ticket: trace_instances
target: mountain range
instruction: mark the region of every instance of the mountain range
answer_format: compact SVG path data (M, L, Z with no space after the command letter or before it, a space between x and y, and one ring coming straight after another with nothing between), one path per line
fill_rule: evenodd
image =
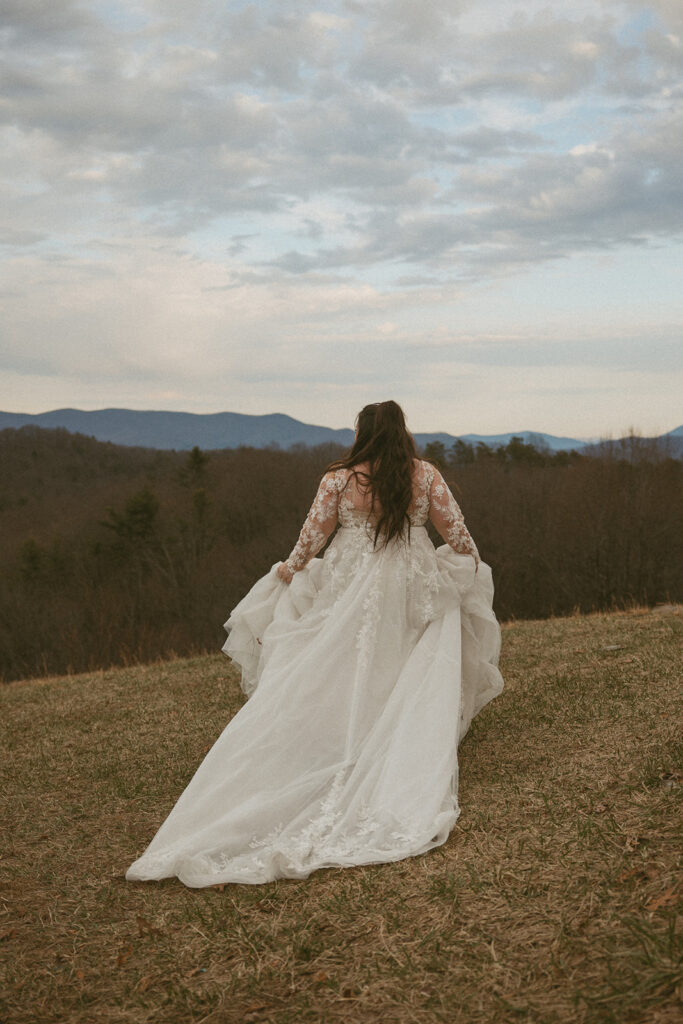
M354 435L351 429L336 429L304 423L284 414L251 415L229 412L202 414L167 411L144 411L115 408L91 411L65 408L34 415L21 413L0 412L0 429L21 427L29 425L51 429L59 428L121 445L161 449L189 450L195 446L207 450L247 446L261 448L271 446L288 447L301 444L308 446L331 443L349 447ZM592 442L525 430L492 435L470 434L455 436L444 432L415 434L415 440L420 448L433 441L441 441L447 448L459 439L472 444L481 441L492 447L506 444L514 435L538 447L546 447L553 451L590 449ZM663 436L668 439L675 455L683 450L683 425Z

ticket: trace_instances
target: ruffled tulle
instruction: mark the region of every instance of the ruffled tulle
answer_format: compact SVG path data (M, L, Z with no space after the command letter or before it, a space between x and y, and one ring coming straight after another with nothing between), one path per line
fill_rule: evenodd
M444 842L458 817L458 746L475 715L504 688L498 668L500 630L492 609L493 586L490 568L482 562L475 576L473 559L444 546L435 550L423 527L413 528L409 545L398 541L374 551L365 529L340 529L322 559L315 559L286 586L276 575L277 565L250 590L225 623L230 634L223 649L241 669L243 688L249 699L217 740L145 853L127 870L128 880L152 880L175 875L190 887L228 882L261 883L280 877L305 877L318 868L390 861L422 853Z

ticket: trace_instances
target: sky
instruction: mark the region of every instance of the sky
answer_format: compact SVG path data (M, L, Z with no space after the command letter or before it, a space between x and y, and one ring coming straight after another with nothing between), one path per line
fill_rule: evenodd
M312 424L348 427L364 403L392 398L402 403L412 430L486 434L530 430L583 439L664 433L683 423L683 4L678 0L338 0L0 0L0 410L35 413L66 406L288 414Z

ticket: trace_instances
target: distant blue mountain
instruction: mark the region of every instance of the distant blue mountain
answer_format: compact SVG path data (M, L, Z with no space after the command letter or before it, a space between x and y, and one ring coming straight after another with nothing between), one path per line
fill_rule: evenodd
M261 448L271 446L286 448L296 445L312 446L331 442L348 448L354 435L351 429L334 429L304 423L283 414L251 415L228 412L209 414L194 414L181 412L116 409L89 411L74 409L60 409L36 415L0 412L0 429L17 428L28 425L51 429L58 428L122 445L160 449L188 450L195 446L207 450L247 446ZM575 438L559 437L529 430L492 435L468 434L461 436L461 440L475 445L482 442L492 447L506 444L516 435L528 443L554 451L587 448L589 443ZM416 433L416 442L421 448L430 442L439 441L449 448L458 438L447 433ZM683 425L668 434L677 449L683 445Z
M354 431L347 429L337 430L305 424L283 414L250 415L227 412L212 414L195 414L179 412L112 409L85 411L74 409L61 409L36 415L5 413L0 412L0 429L30 425L52 429L58 428L122 445L161 449L188 450L195 446L207 450L248 446L261 448L276 445L287 448L295 444L311 446L324 443L333 443L347 446L353 441Z

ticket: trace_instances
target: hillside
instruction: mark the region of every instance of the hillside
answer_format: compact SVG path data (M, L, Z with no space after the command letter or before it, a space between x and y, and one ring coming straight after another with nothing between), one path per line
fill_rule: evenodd
M242 702L234 672L220 655L12 684L0 690L5 840L3 846L0 1017L4 1024L104 1024L111 1022L326 1024L486 1024L517 1021L555 1024L671 1024L679 1019L681 936L676 920L680 819L681 607L504 624L501 667L507 688L475 721L460 750L462 816L445 846L418 858L386 865L317 872L309 880L192 891L173 881L145 886L123 881L125 868L150 839L211 744Z

